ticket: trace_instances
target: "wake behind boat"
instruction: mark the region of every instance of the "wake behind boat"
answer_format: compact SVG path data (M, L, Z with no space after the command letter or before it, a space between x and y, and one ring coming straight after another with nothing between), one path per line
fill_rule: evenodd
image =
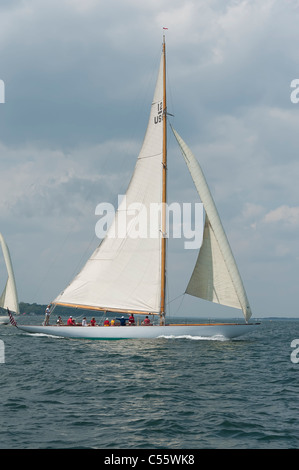
M52 311L57 306L62 306L116 313L118 315L155 315L159 323L151 326L97 326L93 327L49 325L41 326L19 325L19 328L30 333L41 333L70 338L103 339L128 339L157 338L162 336L213 337L232 338L251 332L258 325L248 323L252 313L242 281L213 199L200 166L189 148L176 131L172 129L205 210L205 223L202 243L193 272L186 290L187 294L213 302L242 310L246 323L234 324L223 323L199 324L166 324L166 234L167 138L166 70L166 49L164 36L161 60L147 129L143 143L128 190L115 215L114 220L102 241L83 268L68 286L56 298L52 303ZM136 228L142 224L144 213L150 214L151 204L158 204L161 209L154 233L152 226L146 237L136 237ZM132 215L131 205L134 204L134 214Z

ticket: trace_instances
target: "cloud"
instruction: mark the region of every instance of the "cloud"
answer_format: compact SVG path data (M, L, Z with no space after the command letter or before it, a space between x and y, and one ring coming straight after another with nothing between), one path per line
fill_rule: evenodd
M280 222L285 223L290 226L297 227L298 227L299 223L299 207L290 207L286 205L283 205L271 211L265 215L264 220L267 223L278 223Z
M116 185L125 190L130 177L129 170L133 169L129 162L134 162L131 156L136 154L136 143L125 141L108 141L95 146L73 149L67 152L60 149L52 149L31 144L26 146L13 148L9 146L0 145L0 150L2 169L2 182L0 188L0 213L2 217L12 215L19 218L60 217L68 215L77 216L86 212L86 204L90 200L95 202L97 197L110 197ZM114 172L115 166L110 157L121 153L122 157L119 161L119 167L122 171L122 176Z
M285 305L290 312L296 304L296 231L298 227L298 190L299 106L290 101L290 82L298 76L298 2L271 0L230 0L196 1L190 0L140 1L136 0L101 2L93 0L29 0L25 2L14 0L0 5L0 77L5 83L6 103L0 105L0 228L10 245L22 300L48 302L69 280L83 247L94 234L96 204L103 202L113 202L126 190L145 131L160 54L163 26L167 26L168 108L174 125L190 146L203 168L244 277L257 308L270 313L279 305ZM171 200L197 200L180 154L169 137L169 176L168 189ZM288 298L271 298L277 282L273 272L285 271L284 283L290 285ZM184 280L193 267L192 260L187 267L180 257L177 265ZM37 291L36 286L45 274L44 266L51 266L44 288ZM27 265L32 266L32 280L27 277ZM262 292L265 279L269 279L269 287ZM57 265L51 263L58 251Z

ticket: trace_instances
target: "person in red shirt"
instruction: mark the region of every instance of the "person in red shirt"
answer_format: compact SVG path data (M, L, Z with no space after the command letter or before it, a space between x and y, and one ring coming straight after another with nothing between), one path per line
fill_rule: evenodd
M73 318L72 317L71 315L67 321L67 326L75 326L75 322Z
M135 319L133 314L131 314L131 316L129 318L129 325L135 325Z
M90 321L91 326L95 326L96 325L96 321L94 317L91 319L91 323Z
M108 318L106 318L106 320L104 322L104 326L110 326L110 323Z
M142 323L144 325L150 325L151 323L150 324L150 320L147 315Z

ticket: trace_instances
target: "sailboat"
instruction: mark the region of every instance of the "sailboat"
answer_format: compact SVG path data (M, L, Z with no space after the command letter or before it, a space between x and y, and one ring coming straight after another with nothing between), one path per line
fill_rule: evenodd
M244 287L211 194L199 164L186 144L176 131L172 129L205 210L205 222L203 240L186 293L213 302L241 309L245 319L239 323L168 324L166 313L166 221L167 127L168 117L166 101L166 46L164 35L160 64L147 129L134 171L125 196L119 206L113 221L104 238L81 270L65 289L53 301L51 307L62 306L113 313L117 317L131 314L147 316L154 315L158 323L147 326L140 324L121 326L71 326L51 325L43 326L19 325L19 328L31 333L41 333L63 337L89 339L135 339L167 337L210 337L233 338L250 332L256 328L258 324L248 323L252 314ZM161 204L161 216L157 225L155 236L137 237L133 235L134 229L140 224L144 209L149 210L152 203ZM127 209L132 204L142 207L129 218ZM117 233L122 233L121 237L113 236Z
M0 244L2 251L7 271L7 280L3 291L0 297L0 307L6 309L7 308L16 313L19 314L19 306L16 285L12 264L9 250L4 238L0 232ZM7 315L3 316L0 316L0 324L8 324L9 320Z

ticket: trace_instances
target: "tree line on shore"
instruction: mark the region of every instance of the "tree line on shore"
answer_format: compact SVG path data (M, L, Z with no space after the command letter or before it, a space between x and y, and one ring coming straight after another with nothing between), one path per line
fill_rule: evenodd
M19 308L20 314L27 314L44 315L47 305L45 305L34 303L19 302ZM64 315L74 315L74 309L66 307L57 306L55 309L55 314L63 316ZM81 310L80 308L80 315L90 315L90 311L86 310ZM5 308L0 308L0 314L4 316L7 312ZM94 311L93 315L96 313Z

